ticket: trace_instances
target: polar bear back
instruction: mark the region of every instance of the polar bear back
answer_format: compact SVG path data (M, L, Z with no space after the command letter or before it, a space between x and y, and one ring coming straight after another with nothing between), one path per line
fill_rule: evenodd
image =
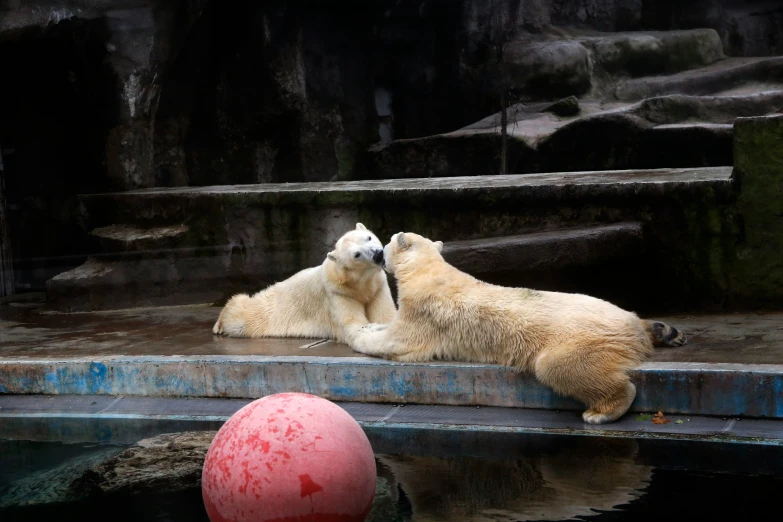
M406 286L417 290L400 297L405 301L405 312L421 319L413 321L422 328L418 335L426 345L432 346L435 358L453 358L476 361L502 360L506 364L521 367L530 367L534 358L541 350L567 344L579 344L589 346L595 343L606 344L607 337L618 344L638 351L641 356L652 350L650 340L637 316L603 300L585 295L542 291L498 286L480 281L443 262L438 268L438 274L434 278L432 271Z
M273 285L255 294L251 298L255 303L254 312L262 323L267 336L280 337L332 338L333 334L332 329L327 326L331 324L329 317L328 299L322 276L322 267L318 266L304 269L288 279Z

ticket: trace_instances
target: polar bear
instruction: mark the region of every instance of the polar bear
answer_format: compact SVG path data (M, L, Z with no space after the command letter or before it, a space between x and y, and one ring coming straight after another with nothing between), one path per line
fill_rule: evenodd
M496 450L485 458L468 454L452 456L377 454L379 476L387 481L390 501L398 503L403 493L407 498L415 521L440 521L461 522L466 521L571 520L596 514L596 510L612 511L614 506L626 504L642 496L652 476L652 467L637 463L638 441L631 439L605 439L584 437L552 452L542 451L533 443L534 449L498 458Z
M654 344L661 346L680 346L686 343L686 336L664 323L643 321L636 315L602 300L584 295L503 287L482 282L448 264L441 255L442 244L412 233L399 232L384 249L385 269L397 277L399 311L389 324L370 324L361 329L350 344L356 352L402 361L422 361L441 359L503 364L534 373L538 380L563 395L574 397L588 406L582 417L586 423L597 424L612 422L626 413L635 397L636 389L629 379L628 371L636 367L651 354Z
M346 343L357 330L370 322L383 323L393 320L396 309L385 274L381 266L383 261L383 245L363 224L357 223L355 229L343 235L321 265L303 270L288 279L273 285L251 296L244 294L235 295L226 304L213 328L213 333L235 337L256 338L269 337L327 338Z

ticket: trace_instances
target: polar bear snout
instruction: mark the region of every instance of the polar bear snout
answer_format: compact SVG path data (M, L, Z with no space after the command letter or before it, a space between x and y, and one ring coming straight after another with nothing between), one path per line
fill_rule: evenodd
M375 249L372 255L372 259L373 261L374 262L380 266L384 266L384 253L383 249Z

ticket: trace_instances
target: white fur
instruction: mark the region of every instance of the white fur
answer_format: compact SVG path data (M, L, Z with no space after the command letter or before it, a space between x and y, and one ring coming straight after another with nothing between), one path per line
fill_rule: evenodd
M401 232L395 235L384 249L386 268L397 277L399 311L389 324L364 326L351 344L354 351L399 361L425 361L441 359L503 364L534 373L539 380L561 394L574 397L589 405L583 416L585 422L599 424L616 420L628 410L637 390L626 375L651 353L654 339L648 323L608 302L590 296L502 287L482 282L448 264L441 256L442 244L414 234Z
M263 337L328 338L346 343L356 331L370 322L390 322L396 311L386 277L380 265L373 260L374 255L382 250L382 245L375 235L358 222L356 228L342 236L321 265L303 270L288 279L250 296L246 294L236 295L227 302L213 328L213 333L236 337L258 338Z

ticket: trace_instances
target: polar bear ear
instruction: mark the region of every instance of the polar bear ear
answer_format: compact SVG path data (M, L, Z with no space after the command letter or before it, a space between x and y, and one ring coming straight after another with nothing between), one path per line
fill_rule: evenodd
M332 261L336 263L337 261L335 251L334 251L327 253L327 258Z
M367 228L361 223L357 223L356 226L356 230L367 230Z
M397 235L397 244L399 249L404 249L410 246L410 242L404 232L399 232Z
M439 253L442 252L443 246L443 242L441 241L435 241L434 244L436 248Z

